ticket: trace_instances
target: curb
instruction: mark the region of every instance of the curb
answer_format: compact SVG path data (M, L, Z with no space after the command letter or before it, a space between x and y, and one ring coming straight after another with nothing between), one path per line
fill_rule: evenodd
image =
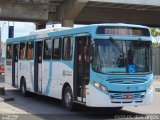
M5 88L4 87L0 87L0 95L5 95Z
M13 97L5 96L0 95L0 102L1 102L14 101L15 99Z
M4 87L0 87L0 102L14 101L14 98L12 97L7 96L5 93L5 88Z
M153 79L153 82L160 82L160 79Z

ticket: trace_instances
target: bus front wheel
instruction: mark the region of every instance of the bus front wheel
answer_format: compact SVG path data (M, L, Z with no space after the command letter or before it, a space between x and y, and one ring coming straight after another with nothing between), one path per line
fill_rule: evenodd
M69 111L73 110L73 97L71 88L68 86L67 86L64 91L63 98L63 102L65 109L69 110Z

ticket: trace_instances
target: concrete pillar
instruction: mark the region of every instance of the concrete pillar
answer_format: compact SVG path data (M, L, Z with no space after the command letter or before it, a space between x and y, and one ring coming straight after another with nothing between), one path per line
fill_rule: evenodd
M46 23L44 22L45 23L40 23L39 22L35 23L36 25L36 30L43 29L47 28L46 27Z
M74 20L62 20L62 27L74 27Z

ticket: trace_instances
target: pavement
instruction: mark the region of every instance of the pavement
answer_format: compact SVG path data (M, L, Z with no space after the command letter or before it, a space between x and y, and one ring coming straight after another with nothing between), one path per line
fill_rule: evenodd
M160 82L160 76L154 76L153 78L154 82Z

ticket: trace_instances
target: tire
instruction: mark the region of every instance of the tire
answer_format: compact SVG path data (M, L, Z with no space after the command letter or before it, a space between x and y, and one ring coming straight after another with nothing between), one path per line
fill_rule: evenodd
M22 95L26 97L27 96L26 83L24 79L21 81L21 85L20 87L21 93L24 94Z
M65 109L71 111L72 111L74 107L73 106L73 96L71 88L68 86L67 86L64 91L63 98L63 104Z

